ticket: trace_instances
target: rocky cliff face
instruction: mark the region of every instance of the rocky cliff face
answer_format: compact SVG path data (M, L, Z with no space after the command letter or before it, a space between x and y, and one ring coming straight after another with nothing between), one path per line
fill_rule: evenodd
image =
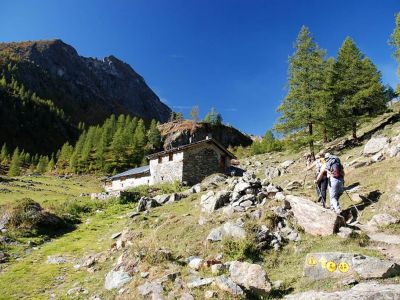
M111 114L127 113L147 119L155 119L164 123L168 118L171 111L169 107L162 103L158 97L148 86L142 77L138 74L127 64L113 56L108 56L101 60L93 58L81 57L74 48L59 40L50 41L35 41L15 43L0 43L0 72L11 78L12 77L42 98L49 99L58 107L64 110L74 122L83 121L90 124L100 122Z
M164 141L164 149L167 149L203 140L208 136L214 138L226 147L233 146L231 147L240 146L248 146L252 144L252 139L235 128L221 124L219 125L211 125L211 124L202 122L194 124L192 121L187 120L180 122L171 122L160 125L159 128Z

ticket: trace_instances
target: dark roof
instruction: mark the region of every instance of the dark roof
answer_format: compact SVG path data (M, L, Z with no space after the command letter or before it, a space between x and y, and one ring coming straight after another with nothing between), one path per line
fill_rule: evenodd
M122 177L134 175L141 174L145 173L150 171L150 169L149 165L141 167L131 169L121 173L115 175L107 178L106 180L113 180Z
M214 139L211 138L188 144L174 148L160 152L152 154L147 156L148 159L153 159L157 157L166 155L166 154L178 152L195 147L199 145L207 143L209 144L213 144L230 157L232 158L236 158L234 154L229 151L221 144Z

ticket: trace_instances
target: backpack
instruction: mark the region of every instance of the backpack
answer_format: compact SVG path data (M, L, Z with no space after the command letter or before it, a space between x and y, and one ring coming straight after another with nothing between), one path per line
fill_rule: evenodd
M326 165L326 169L332 174L332 177L337 178L344 178L344 169L342 164L341 163L340 159L336 156L330 156L328 160Z

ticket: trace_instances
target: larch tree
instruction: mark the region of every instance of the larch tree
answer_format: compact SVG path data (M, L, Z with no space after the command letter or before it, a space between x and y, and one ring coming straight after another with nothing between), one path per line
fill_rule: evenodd
M288 93L283 102L277 109L281 114L275 127L276 130L286 135L289 134L296 137L296 141L301 144L308 144L311 155L314 156L314 142L316 138L314 131L314 127L318 120L318 113L315 108L320 98L320 93L323 81L323 75L325 51L318 46L307 27L303 26L301 29L294 46L295 50L294 54L289 59L289 66Z
M358 48L352 39L347 37L339 50L337 61L337 83L336 87L337 99L342 107L341 112L346 119L343 125L351 128L353 138L357 140L357 127L360 121L366 116L372 116L385 110L385 101L384 88L381 82L381 74L374 65Z
M395 21L395 28L391 36L390 43L391 45L395 47L395 50L394 55L398 63L398 68L397 72L399 79L400 77L400 12L398 13L397 13ZM397 87L397 94L400 94L400 84L398 84Z
M21 161L20 154L18 147L14 150L12 157L9 170L8 173L9 176L18 176L22 173L21 172L20 168L22 163Z

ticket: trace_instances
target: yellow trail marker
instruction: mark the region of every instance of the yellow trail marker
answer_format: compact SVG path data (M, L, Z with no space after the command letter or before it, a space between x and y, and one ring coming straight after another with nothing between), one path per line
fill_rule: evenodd
M313 266L317 265L317 261L315 257L313 256L312 256L307 259L307 264L311 266Z
M325 257L321 257L319 261L321 265L322 268L326 268L327 259Z
M348 263L346 262L341 262L338 267L339 271L343 273L347 273L349 271L350 267Z
M326 264L326 269L330 272L332 272L336 271L337 266L336 266L335 262L331 261L328 261Z

